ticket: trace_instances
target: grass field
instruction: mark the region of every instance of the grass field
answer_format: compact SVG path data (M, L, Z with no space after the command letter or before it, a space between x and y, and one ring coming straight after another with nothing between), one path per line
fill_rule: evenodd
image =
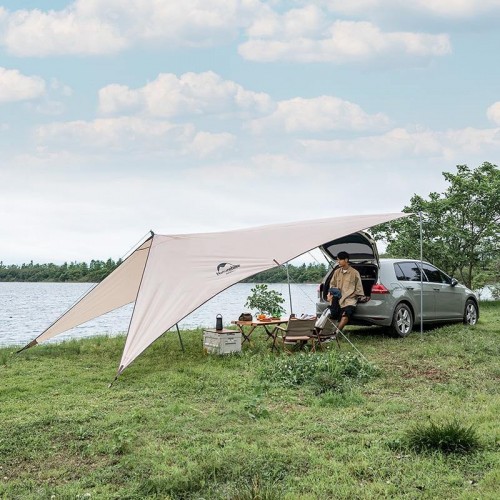
M500 489L499 384L500 302L482 303L480 323L473 328L457 324L414 333L406 339L391 338L376 328L350 329L350 339L370 362L361 361L345 340L340 350L333 344L325 353L272 354L264 339L258 338L239 355L220 357L203 354L201 331L182 332L186 351L182 353L176 334L170 333L155 342L109 389L116 372L124 342L124 338L97 338L36 347L15 356L12 349L0 349L0 497L8 499L161 498L233 499L332 498L497 498ZM479 445L470 452L450 453L432 449L417 451L409 445L408 434L430 424L438 426L452 421L474 432Z

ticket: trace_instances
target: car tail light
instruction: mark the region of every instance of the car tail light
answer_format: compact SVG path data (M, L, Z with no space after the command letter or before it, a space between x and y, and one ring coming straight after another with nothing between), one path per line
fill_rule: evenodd
M390 293L388 289L382 284L374 284L372 287L371 293L374 294L388 294Z

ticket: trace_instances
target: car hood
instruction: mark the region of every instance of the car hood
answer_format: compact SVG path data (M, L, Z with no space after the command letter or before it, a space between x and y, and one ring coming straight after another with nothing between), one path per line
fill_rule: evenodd
M371 263L379 265L379 256L376 244L372 237L367 233L360 231L328 242L319 247L329 261L336 261L337 255L340 251L345 251L349 254L351 263Z

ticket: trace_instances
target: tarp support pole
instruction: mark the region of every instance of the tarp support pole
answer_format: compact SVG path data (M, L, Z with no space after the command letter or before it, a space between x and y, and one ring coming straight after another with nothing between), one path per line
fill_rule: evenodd
M293 310L292 301L291 290L289 272L288 263L285 264L287 265L282 265L286 268L287 278L288 288L289 294L290 312L290 316L293 316ZM283 266L275 259L272 260L280 267Z
M176 322L176 327L180 344L181 346L182 352L186 352L185 351L182 340L179 328L177 323Z
M287 278L289 294L290 310L290 315L293 316L293 311L292 300L291 289L289 271L289 263L287 262L286 266Z
M422 210L419 213L420 237L420 263L421 267L420 272L420 282L421 280L420 293L421 302L420 307L420 329L421 339L423 339L423 231L422 214Z

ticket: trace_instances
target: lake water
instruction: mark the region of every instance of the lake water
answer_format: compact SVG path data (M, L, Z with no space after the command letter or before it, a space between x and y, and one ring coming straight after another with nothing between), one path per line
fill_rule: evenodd
M92 284L69 283L0 283L0 346L24 346L51 325L56 319L85 294ZM244 305L253 285L249 283L239 283L221 293L195 311L179 323L181 330L200 327L215 327L215 318L217 314L222 314L225 326L235 319L243 312L250 312ZM132 312L133 304L125 306L61 334L47 342L55 342L98 335L108 335L113 336L123 334L127 331ZM315 306L318 284L291 284L293 312L298 315L305 314L315 314ZM284 306L288 314L290 310L289 297L287 284L271 284L268 288L281 292L286 300Z

